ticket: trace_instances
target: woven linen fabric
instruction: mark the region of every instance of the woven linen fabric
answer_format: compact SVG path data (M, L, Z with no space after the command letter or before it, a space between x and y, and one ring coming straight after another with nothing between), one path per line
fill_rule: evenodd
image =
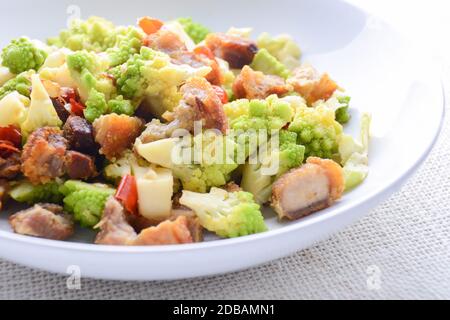
M122 282L81 279L81 290L68 290L66 284L67 277L34 270L8 262L0 260L0 298L5 299L450 299L450 118L446 117L441 135L431 154L412 179L397 193L358 222L327 240L291 256L253 269L214 277L166 282ZM450 113L450 82L447 78L447 100L446 113ZM450 67L445 74L450 77Z

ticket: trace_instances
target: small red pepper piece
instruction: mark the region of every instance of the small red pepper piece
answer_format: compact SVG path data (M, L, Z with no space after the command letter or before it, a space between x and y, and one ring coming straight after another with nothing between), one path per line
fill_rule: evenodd
M204 55L210 59L213 60L215 60L215 56L211 50L208 47L204 46L199 46L195 48L194 48L193 52L196 54L200 55Z
M212 85L213 88L223 104L229 103L228 102L228 97L227 93L222 87L214 85Z
M160 30L164 23L160 20L148 17L144 17L140 19L139 18L138 24L141 29L148 35L155 33Z
M13 145L12 144L10 141L0 141L0 157L4 158L8 158L11 154L16 153L20 153L20 150Z
M83 116L84 111L85 107L84 105L78 102L73 98L70 98L69 103L70 101L71 108L71 112L76 115L81 117L82 116Z
M0 127L0 140L7 141L11 142L13 146L17 147L17 148L21 147L22 140L22 136L20 131L21 130L16 127L12 125L5 127Z
M137 185L135 177L131 175L125 175L122 179L115 195L115 198L122 203L122 204L127 211L135 215L138 215L138 200Z

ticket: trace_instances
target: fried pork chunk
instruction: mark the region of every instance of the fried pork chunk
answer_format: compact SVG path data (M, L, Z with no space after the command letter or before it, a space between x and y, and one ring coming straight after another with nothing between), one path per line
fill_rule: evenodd
M0 155L0 179L12 179L14 178L20 173L21 169L21 160L20 153L14 152L14 153L7 155Z
M342 169L335 161L311 157L307 161L304 165L287 173L281 177L274 183L272 191L272 206L277 213L280 219L285 218L292 220L298 219L306 216L312 213L330 206L337 200L340 199L344 190L344 181Z
M154 33L147 36L144 40L144 45L152 49L164 52L165 53L171 55L176 52L181 51L187 51L187 47L177 34L165 28L161 28L161 29Z
M0 211L2 210L4 203L7 197L9 185L7 180L0 179Z
M167 116L171 122L164 124L158 120L154 120L147 125L145 130L140 137L142 143L147 143L171 137L175 130L180 129L184 129L188 131L193 132L195 121L202 121L203 125L203 129L217 129L224 133L228 130L228 121L224 111L222 102L209 82L203 78L190 78L182 87L183 99L173 112Z
M292 85L295 91L305 98L308 104L310 105L319 100L328 100L338 88L337 84L331 79L327 73L321 74L309 64L304 64L295 70L292 76L287 80L288 84Z
M34 184L47 183L65 174L65 156L67 148L67 140L62 136L62 132L59 128L49 127L43 127L33 132L29 137L27 142L24 147L21 159L22 161L22 173Z
M239 69L246 65L250 64L258 50L256 44L251 40L223 33L211 33L206 37L205 42L206 46L213 52L215 56L228 62L231 68Z
M272 94L282 95L287 93L290 91L291 87L285 83L283 78L273 75L266 75L259 71L255 71L248 66L245 66L233 84L233 92L236 98L259 99L264 99Z
M88 179L97 175L95 164L95 159L92 157L76 151L68 151L66 154L65 165L65 169L68 176L72 179L80 180Z
M215 59L211 59L204 54L200 54L192 52L186 51L178 51L171 54L172 62L175 64L185 64L197 69L203 67L211 67L211 72L204 77L212 84L215 85L219 85L223 82L222 76L219 65Z
M102 219L97 226L100 230L95 241L96 244L111 245L130 245L134 246L161 245L180 244L194 242L189 228L188 219L184 216L180 216L173 220L167 220L155 226L150 227L143 229L138 235L128 222L124 208L115 198L111 197L107 201Z
M9 218L9 222L15 233L49 239L58 240L64 240L70 237L74 232L74 224L70 215L64 213L62 207L54 204L36 204L35 206L29 209L18 212Z
M126 116L127 115L107 114L109 115L104 115L97 119L93 122L95 140L100 146L100 153L104 155L110 160L121 156L122 153L132 145L137 137L142 133L143 123L139 118Z

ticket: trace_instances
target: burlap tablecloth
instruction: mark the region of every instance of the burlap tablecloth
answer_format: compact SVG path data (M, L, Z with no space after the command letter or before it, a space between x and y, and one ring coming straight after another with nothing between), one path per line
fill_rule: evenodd
M431 154L413 178L397 193L354 225L309 249L301 251L292 256L246 271L208 278L168 282L148 282L144 283L104 281L81 279L81 290L67 290L66 277L30 269L0 260L0 298L69 299L267 299L296 299L311 298L315 299L412 298L450 298L450 120L447 116L440 138ZM447 115L450 111L450 91L447 86Z

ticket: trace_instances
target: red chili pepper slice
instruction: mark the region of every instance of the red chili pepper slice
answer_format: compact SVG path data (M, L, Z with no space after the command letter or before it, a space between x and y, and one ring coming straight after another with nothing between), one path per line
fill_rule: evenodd
M228 103L228 97L227 93L223 88L219 86L214 85L212 86L215 91L217 95L221 100L222 103L224 104Z
M120 201L126 210L135 215L138 215L138 200L137 185L135 177L131 175L125 175L122 179L116 193L115 198Z
M75 99L71 98L70 97L69 103L70 101L71 108L71 112L76 115L81 117L82 116L83 116L84 111L85 107L84 105L76 101Z
M6 158L10 156L13 153L20 153L20 150L14 146L13 146L11 142L7 141L0 141L0 155L2 158Z
M20 131L21 130L16 127L11 125L12 126L4 127L0 127L0 140L7 141L11 142L13 146L17 147L17 148L21 147L22 140L22 136Z

